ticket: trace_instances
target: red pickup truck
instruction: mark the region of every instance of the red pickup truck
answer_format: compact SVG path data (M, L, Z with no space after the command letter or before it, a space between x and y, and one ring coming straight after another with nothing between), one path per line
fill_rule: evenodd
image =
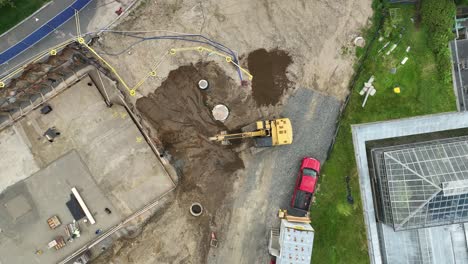
M296 181L295 187L293 195L291 202L291 206L296 209L304 211L309 211L311 202L314 194L318 179L320 170L320 162L314 158L308 157L304 157L302 160L300 169L298 177Z

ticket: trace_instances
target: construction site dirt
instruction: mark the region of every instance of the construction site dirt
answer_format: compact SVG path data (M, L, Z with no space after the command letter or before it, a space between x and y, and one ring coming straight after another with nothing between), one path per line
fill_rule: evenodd
M248 93L245 88L237 86L231 79L227 78L222 69L214 63L199 63L195 65L183 66L171 72L168 77L154 93L137 100L137 108L144 118L149 121L156 132L159 140L161 140L166 153L179 175L179 197L183 200L188 208L191 202L201 202L205 208L207 212L216 212L216 209L226 196L232 183L231 173L244 167L243 163L238 154L233 148L227 148L215 142L208 141L208 137L216 134L223 130L233 129L239 126L244 122L252 122L256 118L245 114L253 110L251 101L244 102ZM210 110L218 103L223 103L232 109L229 120L226 124L214 120ZM202 91L196 85L201 78L209 80L210 88Z
M151 136L163 150L164 156L175 168L179 177L178 187L165 204L146 224L138 235L116 241L113 246L92 263L98 264L157 263L268 263L268 229L278 225L276 214L279 208L286 208L291 197L300 159L308 155L324 161L334 133L341 102L349 92L347 88L353 72L354 54L352 41L367 23L372 11L370 0L280 1L221 1L176 0L171 1L145 1L114 30L105 31L93 47L111 64L128 84L137 84L157 64L156 76L149 78L136 89L135 103L138 113L151 128ZM276 117L289 117L293 125L294 139L292 145L253 150L247 142L224 146L208 141L208 137L225 130L235 131L255 121ZM185 40L166 38L180 32L199 34L232 48L240 60L238 64L253 75L253 80L242 83L239 79L239 69L225 57L216 55L215 48ZM225 123L213 121L211 108L218 103L225 104L231 112ZM201 216L195 217L189 213L190 204L200 202L204 209ZM209 87L205 92L198 89L197 84L200 79L209 80ZM210 247L210 232L215 232L219 243L217 248ZM240 72L243 80L248 80L248 74Z
M216 142L209 141L208 137L216 134L223 130L231 131L252 123L264 117L252 97L250 87L241 86L225 74L223 69L213 62L184 66L170 72L168 77L154 93L137 100L136 105L139 112L151 125L157 138L161 141L165 154L178 173L179 181L174 200L157 219L158 224L176 226L179 232L170 234L175 241L194 241L193 248L189 250L190 254L171 254L171 247L166 245L158 247L155 258L157 263L205 263L209 247L207 241L212 231L220 231L223 227L217 223L225 223L230 213L223 207L230 202L235 180L240 175L235 172L244 168L244 163L240 157L241 141L231 146L224 146ZM211 110L217 103L223 103L231 109L229 117L224 124L213 119ZM190 205L195 202L201 203L204 209L202 216L196 218L189 214ZM209 88L205 90L198 89L197 82L202 79L209 80ZM153 236L164 237L168 229L159 229L151 232ZM281 95L276 98L271 98L272 101L279 101ZM179 259L185 255L191 261ZM128 253L116 253L116 255L128 255ZM146 230L141 236L146 236ZM273 89L280 89L273 85Z

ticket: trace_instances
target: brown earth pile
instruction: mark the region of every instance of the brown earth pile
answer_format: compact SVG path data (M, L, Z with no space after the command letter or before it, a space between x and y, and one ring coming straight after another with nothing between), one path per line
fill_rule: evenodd
M220 95L230 92L234 89L238 89L233 81L220 76L221 80L214 80L203 73L212 69L221 70L213 64L196 64L198 65L183 66L176 70L171 72L168 77L154 93L137 101L137 108L150 123L157 132L157 136L163 143L165 149L171 156L171 161L178 171L181 180L180 185L183 192L191 192L203 194L209 194L212 199L207 200L206 206L215 207L225 194L224 183L228 182L229 175L236 170L243 167L243 163L236 152L217 143L209 141L208 137L216 134L220 131L228 129L220 122L213 120L210 109L217 102L229 103ZM210 81L211 87L206 92L198 89L197 84L200 79L206 79ZM235 110L230 114L235 116Z
M276 49L267 52L265 49L258 49L248 54L248 67L253 77L252 83L253 97L258 105L276 105L286 89L288 89L291 84L286 75L287 68L292 62L291 57L284 51Z

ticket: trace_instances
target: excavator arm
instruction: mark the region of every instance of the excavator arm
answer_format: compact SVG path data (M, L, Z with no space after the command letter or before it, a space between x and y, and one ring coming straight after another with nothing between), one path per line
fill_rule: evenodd
M239 139L256 137L260 137L267 136L267 131L265 130L258 130L260 131L247 132L230 134L222 133L216 135L212 137L209 137L209 140L214 141L222 141L235 139Z

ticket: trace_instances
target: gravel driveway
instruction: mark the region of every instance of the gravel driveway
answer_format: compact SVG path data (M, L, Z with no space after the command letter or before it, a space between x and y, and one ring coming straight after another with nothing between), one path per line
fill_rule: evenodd
M211 249L208 263L268 263L269 258L268 251L269 228L279 226L279 220L276 215L279 208L287 208L292 194L301 158L305 156L311 156L317 158L323 162L326 157L327 151L332 139L335 125L341 103L333 97L323 95L308 89L299 88L290 96L284 109L282 115L291 119L294 131L294 144L287 146L270 148L257 153L243 157L246 167L245 172L240 174L236 184L232 204L224 206L232 206L232 214L229 221L223 229L225 236L219 238L220 246L216 249Z

